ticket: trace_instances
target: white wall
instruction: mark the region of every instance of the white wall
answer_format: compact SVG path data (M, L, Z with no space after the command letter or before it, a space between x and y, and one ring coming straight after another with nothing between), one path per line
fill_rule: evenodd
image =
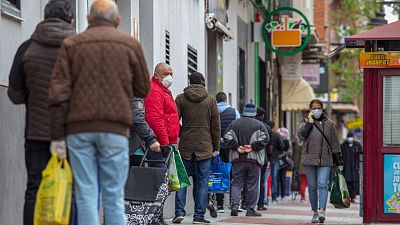
M228 12L228 26L233 34L235 39L223 43L223 61L224 65L223 72L223 91L227 94L232 92L232 106L237 108L238 98L238 46L238 21L237 17L240 17L244 22L248 24L248 33L243 35L247 35L246 51L247 75L246 73L247 85L246 89L247 95L246 103L252 99L255 100L255 91L254 60L254 43L251 43L251 34L250 36L251 29L250 25L253 20L254 14L254 8L250 1L234 1L230 1ZM264 43L260 43L260 47L259 50L261 58L265 58L263 52L265 52L265 47Z
M152 72L156 63L165 61L165 30L168 30L170 34L170 63L174 73L174 83L171 89L174 96L180 94L187 85L187 75L188 71L187 66L187 45L191 46L197 50L198 62L198 71L205 75L205 53L206 49L205 42L205 4L204 0L171 0L167 1L157 1L157 4L154 4L154 25L153 30L154 34L153 39L154 46L153 51L153 65Z

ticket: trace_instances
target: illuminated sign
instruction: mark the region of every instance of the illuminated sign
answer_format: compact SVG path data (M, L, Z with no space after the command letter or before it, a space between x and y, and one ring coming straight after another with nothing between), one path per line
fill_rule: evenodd
M360 53L360 67L363 68L400 68L400 52L364 52Z

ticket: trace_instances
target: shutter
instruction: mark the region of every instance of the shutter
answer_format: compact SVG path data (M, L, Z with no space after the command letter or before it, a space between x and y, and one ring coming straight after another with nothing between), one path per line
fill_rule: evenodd
M383 84L383 146L400 146L400 87L400 76L385 76Z
M165 34L165 62L170 65L170 34L166 29Z
M190 74L197 71L197 50L194 48L188 45L188 50L187 48L188 56L188 79L190 75Z

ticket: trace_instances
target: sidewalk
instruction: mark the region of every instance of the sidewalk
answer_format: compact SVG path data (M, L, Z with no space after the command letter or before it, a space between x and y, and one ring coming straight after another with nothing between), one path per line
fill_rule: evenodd
M243 224L252 225L291 225L300 224L309 225L313 224L310 222L312 214L309 203L308 202L302 203L299 202L299 198L295 201L289 200L283 200L278 203L275 203L269 206L267 211L258 211L263 214L262 217L246 217L244 213L240 213L238 217L230 217L230 209L226 209L224 214L218 214L218 218L211 218L207 211L206 219L210 220L211 224L220 225L245 225ZM352 204L349 209L335 209L328 202L328 208L326 214L326 220L324 224L329 225L345 224L348 225L358 225L362 224L362 219L359 215L359 203ZM186 216L184 220L181 224L186 225L192 224L193 216ZM170 224L172 224L171 219L165 221Z

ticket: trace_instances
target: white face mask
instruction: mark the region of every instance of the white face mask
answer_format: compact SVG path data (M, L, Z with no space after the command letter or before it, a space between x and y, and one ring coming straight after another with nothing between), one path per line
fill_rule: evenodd
M167 75L169 76L164 77L161 83L162 83L162 85L166 88L168 88L172 85L173 81L173 77L171 75Z
M347 142L352 143L354 142L354 138L352 137L348 137L347 140Z
M321 117L322 113L322 109L313 109L315 110L311 110L312 114L315 119L319 119Z

